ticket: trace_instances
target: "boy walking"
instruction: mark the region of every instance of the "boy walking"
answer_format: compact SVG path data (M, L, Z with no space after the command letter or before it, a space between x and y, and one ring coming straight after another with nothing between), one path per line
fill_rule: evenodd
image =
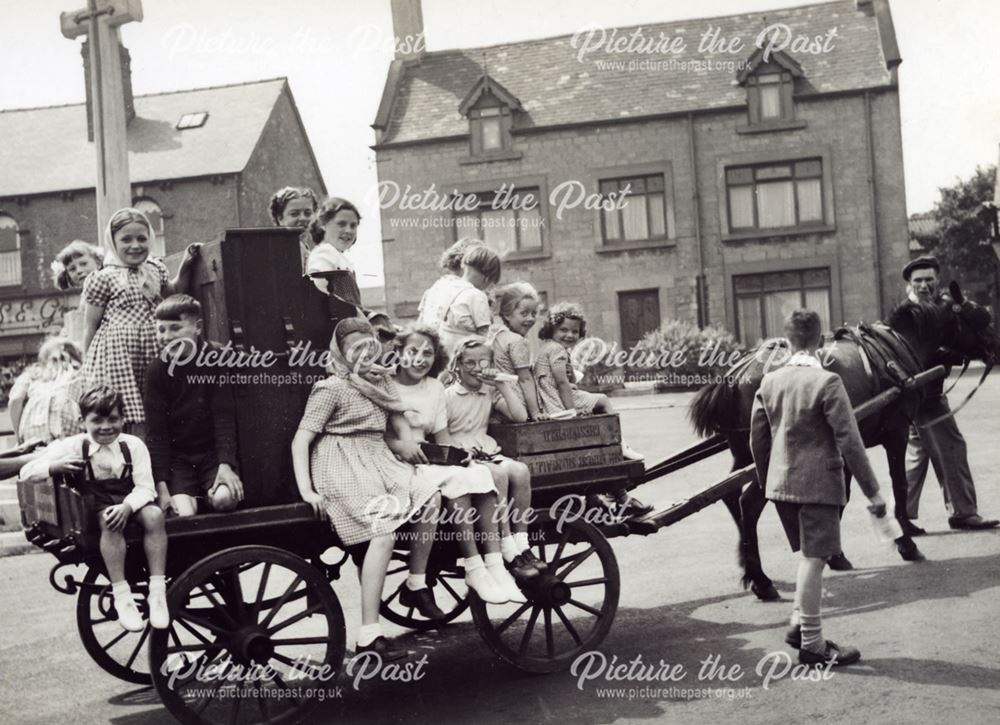
M215 379L226 373L225 369L199 365L206 348L218 348L215 344L202 340L202 319L200 302L188 295L172 295L156 307L157 337L163 353L147 367L144 396L147 428L147 440L160 506L165 510L171 506L180 517L197 514L197 497L205 496L212 511L230 511L243 499L243 487L237 472L237 447L234 399L231 386L219 384Z
M808 310L793 311L784 326L793 353L786 366L765 375L754 401L751 422L751 446L760 484L775 505L793 551L801 551L791 625L785 642L799 649L799 663L811 665L848 665L860 659L860 652L854 647L840 646L822 637L820 608L823 572L827 558L840 552L840 510L846 503L844 461L879 516L885 513L885 503L879 493L878 483L869 463L845 387L837 374L824 370L815 354L821 342L821 326L818 314Z

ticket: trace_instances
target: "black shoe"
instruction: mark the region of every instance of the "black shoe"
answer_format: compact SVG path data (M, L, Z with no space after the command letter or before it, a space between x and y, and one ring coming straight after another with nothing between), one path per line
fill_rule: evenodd
M424 587L418 590L413 590L404 582L400 588L400 592L399 601L402 606L415 608L420 614L429 620L436 621L444 620L446 616L442 610L436 605L432 591L428 587Z
M858 649L847 646L841 647L827 639L824 653L817 653L803 649L799 649L799 663L811 666L821 666L829 664L833 666L842 666L852 664L860 660L861 655Z
M1000 525L1000 521L984 519L976 513L975 515L960 517L950 517L948 521L950 528L958 530L980 530L994 528Z
M838 571L850 571L854 568L851 562L847 558L842 552L831 557L826 561L831 570Z
M912 523L908 520L904 520L900 522L903 534L913 537L926 535L926 530Z
M618 513L620 517L629 519L640 518L647 515L653 511L654 507L643 503L637 499L631 496L626 496L625 500L619 504Z
M787 630L784 638L786 643L791 647L797 650L801 648L801 625L793 625Z
M546 563L538 559L530 550L526 550L507 563L507 568L515 579L525 580L534 578L548 571L548 567Z
M369 652L373 652L379 655L383 662L397 661L408 657L409 653L404 649L396 648L385 636L379 636L368 645L356 647L355 656Z
M907 561L916 562L924 561L925 557L915 544L909 538L903 537L896 540L896 544L897 550L903 560Z

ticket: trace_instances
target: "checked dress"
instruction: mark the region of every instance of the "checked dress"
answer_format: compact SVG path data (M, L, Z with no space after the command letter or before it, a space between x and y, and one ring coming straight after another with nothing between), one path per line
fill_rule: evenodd
M162 295L148 296L142 291L142 276L137 268L110 266L95 272L88 276L84 284L83 297L87 304L104 309L103 317L87 351L84 367L85 388L100 384L109 385L123 396L125 407L125 420L130 423L142 423L145 419L142 398L142 384L147 366L156 357L158 350L153 312ZM152 266L159 278L161 291L169 282L168 271L159 260L148 260L142 264Z

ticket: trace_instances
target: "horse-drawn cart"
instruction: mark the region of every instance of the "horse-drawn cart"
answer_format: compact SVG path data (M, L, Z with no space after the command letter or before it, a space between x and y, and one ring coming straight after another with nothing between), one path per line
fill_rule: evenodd
M18 486L27 539L59 559L49 578L56 590L77 596L77 625L86 652L107 672L130 683L153 684L167 709L182 722L286 722L303 718L343 669L346 647L344 619L334 584L349 556L327 524L314 518L310 506L298 501L288 451L309 386L306 376L293 377L291 357L285 349L270 375L287 375L299 384L273 389L250 386L237 391L237 425L247 498L242 510L167 520L170 628L129 633L120 628L99 548L99 533L92 499L60 481ZM652 466L622 459L618 416L606 415L504 426L492 431L506 454L526 462L532 470L533 519L528 535L536 555L548 564L548 572L521 584L526 604L487 605L465 587L460 554L447 526L440 527L428 566L428 581L449 623L470 609L477 630L495 656L526 672L545 673L567 668L579 654L598 648L612 626L618 604L620 573L609 539L630 534L650 534L740 490L756 476L748 465L694 496L637 520L616 518L591 495L637 487L727 449L722 437L705 440ZM236 230L216 246L206 246L197 279L211 337L239 348L281 350L303 335L322 346L324 310L311 285L299 278L297 237L282 230ZM384 590L383 617L415 631L441 625L400 604L399 589L407 573L405 535L400 537ZM138 538L131 536L126 569L144 615L148 575ZM892 389L867 405L886 405L898 391ZM253 256L233 254L249 243L256 248ZM279 310L267 302L281 299L285 306ZM917 386L931 375L910 381Z

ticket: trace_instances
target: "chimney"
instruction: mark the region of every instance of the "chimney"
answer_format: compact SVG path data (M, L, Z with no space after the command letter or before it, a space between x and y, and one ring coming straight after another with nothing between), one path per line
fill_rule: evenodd
M131 78L130 54L127 48L123 46L119 46L122 71L122 83L124 96L123 100L126 117L126 123L130 122L135 116L135 112ZM82 45L82 53L85 77L87 122L88 126L88 142L94 142L94 136L92 109L93 101L91 94L91 76L89 46L89 40L85 40Z
M424 53L426 48L423 25L421 0L391 0L391 7L395 54L393 59L408 62L415 62L420 60Z

